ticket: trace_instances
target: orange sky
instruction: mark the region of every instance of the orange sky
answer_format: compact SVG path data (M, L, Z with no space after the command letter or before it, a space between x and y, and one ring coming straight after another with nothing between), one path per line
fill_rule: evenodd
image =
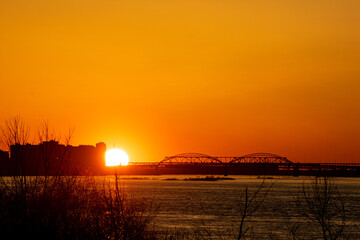
M0 0L0 122L18 114L35 128L41 121L48 120L57 133L64 133L69 126L76 128L72 144L94 144L102 140L110 147L120 147L128 153L131 161L161 161L165 156L186 152L198 152L219 156L243 155L254 152L270 152L288 157L291 161L344 162L360 161L360 0L281 1L206 0L142 0L123 1L119 0L70 0L58 1L36 0L30 1Z

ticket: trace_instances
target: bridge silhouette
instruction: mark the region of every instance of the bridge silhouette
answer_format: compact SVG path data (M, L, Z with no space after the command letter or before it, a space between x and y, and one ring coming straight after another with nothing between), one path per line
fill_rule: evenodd
M165 157L161 162L137 162L129 163L129 167L131 167L135 170L143 169L142 173L155 174L210 174L233 175L291 175L295 176L304 175L321 176L325 175L332 176L360 176L360 163L296 163L289 160L285 157L270 153L254 153L241 156L212 156L200 153L184 153Z

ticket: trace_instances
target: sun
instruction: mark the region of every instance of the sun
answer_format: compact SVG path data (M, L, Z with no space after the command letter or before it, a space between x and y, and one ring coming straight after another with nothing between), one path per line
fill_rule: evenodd
M107 151L106 150L105 157L106 163L105 163L108 167L121 165L124 166L128 165L129 161L129 158L125 151L122 151L124 150L114 148Z

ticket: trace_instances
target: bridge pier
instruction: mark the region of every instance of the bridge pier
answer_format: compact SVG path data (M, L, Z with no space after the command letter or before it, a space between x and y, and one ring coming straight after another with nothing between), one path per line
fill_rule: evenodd
M299 170L298 166L294 166L293 171L293 177L299 177Z

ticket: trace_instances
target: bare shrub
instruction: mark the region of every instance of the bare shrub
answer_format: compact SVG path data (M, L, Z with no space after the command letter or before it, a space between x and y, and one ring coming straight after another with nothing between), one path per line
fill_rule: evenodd
M247 220L257 212L267 196L272 187L276 181L272 182L268 187L264 179L261 184L256 188L254 192L249 191L248 187L245 187L240 197L239 202L239 213L240 221L238 225L237 230L238 230L236 239L240 240L245 238L250 228L247 223Z
M342 196L337 187L337 184L331 179L327 177L318 177L309 185L303 185L300 195L296 198L296 210L300 218L302 218L306 221L302 223L300 222L288 224L293 239L303 239L308 237L310 239L319 239L330 240L341 239L344 235L344 230L346 223L345 204ZM314 232L317 236L308 236L308 234Z
M102 200L104 212L104 220L106 223L104 227L106 230L106 235L108 239L155 239L155 230L151 228L154 222L153 221L157 211L157 207L153 206L151 203L128 197L121 188L119 183L119 179L116 174L112 185L110 182L103 186L102 193Z

